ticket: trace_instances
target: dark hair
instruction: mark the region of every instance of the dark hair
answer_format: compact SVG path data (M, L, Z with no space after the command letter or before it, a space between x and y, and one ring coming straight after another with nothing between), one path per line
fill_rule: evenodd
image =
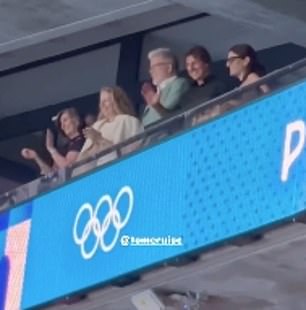
M211 56L207 49L205 47L201 46L195 46L188 50L188 51L185 55L185 61L188 56L192 56L197 59L201 60L202 62L207 64L211 64L212 61Z
M249 57L250 61L249 66L249 73L255 73L259 76L262 76L266 74L266 71L264 66L259 62L257 58L257 54L253 47L247 44L239 44L232 47L231 47L229 51L231 51L236 54L241 58L244 58Z
M57 115L56 120L56 124L57 128L63 136L67 136L66 135L63 131L61 125L61 119L64 113L68 114L71 117L77 119L79 123L78 130L81 131L84 126L83 121L82 121L78 112L75 108L71 107L60 111Z

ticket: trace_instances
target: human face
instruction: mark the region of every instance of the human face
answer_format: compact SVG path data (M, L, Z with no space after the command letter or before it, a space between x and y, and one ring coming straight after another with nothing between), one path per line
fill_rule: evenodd
M209 73L209 65L206 63L197 58L192 55L188 55L190 56L187 56L185 61L185 65L187 72L191 79L201 84Z
M172 76L172 66L170 62L162 57L158 56L155 56L150 59L150 73L152 80L153 84L157 86L165 80Z
M246 59L241 58L240 56L235 53L231 51L229 51L226 64L227 68L229 68L229 72L230 76L239 78L239 77L243 75L246 70L247 70L248 60Z
M96 119L95 115L89 114L88 113L85 117L84 121L86 125L86 126L90 127L91 126L95 123Z
M116 114L114 108L114 103L113 96L110 92L106 91L102 91L100 97L100 106L99 104L100 110L104 118L108 120L112 120L114 118Z
M68 112L64 112L61 116L60 121L61 128L64 133L67 137L72 137L76 134L78 133L78 128L79 124L77 119L71 116Z

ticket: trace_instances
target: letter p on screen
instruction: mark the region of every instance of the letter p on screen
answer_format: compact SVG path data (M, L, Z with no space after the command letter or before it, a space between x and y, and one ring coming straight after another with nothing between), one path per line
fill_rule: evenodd
M303 147L305 143L305 124L302 120L298 120L296 121L291 123L287 125L286 130L283 157L281 176L281 180L285 183L288 179L290 168L296 159L298 158L302 151ZM296 134L298 134L298 141L296 145L291 149L293 137Z

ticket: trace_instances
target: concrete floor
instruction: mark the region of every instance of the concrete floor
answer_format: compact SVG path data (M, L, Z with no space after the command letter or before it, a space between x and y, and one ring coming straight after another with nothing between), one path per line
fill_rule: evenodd
M122 288L114 287L107 287L90 294L87 300L69 306L58 304L46 309L93 310L135 310L130 298L135 294L152 287L165 302L174 306L175 302L170 297L169 293L191 291L201 293L200 309L223 310L304 310L306 303L306 224L296 223L276 229L264 235L263 240L242 246L228 245L201 255L199 260L190 264L179 267L163 267L150 272L143 275L141 280L131 285ZM181 309L177 306L170 309Z

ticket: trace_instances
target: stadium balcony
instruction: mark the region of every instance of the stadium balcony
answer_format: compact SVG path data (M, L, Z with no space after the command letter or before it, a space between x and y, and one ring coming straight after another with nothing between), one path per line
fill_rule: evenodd
M108 6L97 9L94 1L75 1L71 24L52 31L40 32L41 23L26 24L35 28L36 33L31 33L31 27L22 30L30 36L1 44L12 32L0 37L0 83L1 91L0 140L0 199L0 310L34 309L109 310L172 310L305 309L306 205L306 111L305 106L306 80L305 23L305 5L293 0L289 4L284 0L242 0L104 1ZM96 104L100 85L121 85L135 100L138 112L139 82L145 79L148 69L143 62L149 50L166 42L181 55L186 46L199 42L210 48L218 61L213 64L213 70L220 77L225 76L224 46L242 39L253 41L268 74L250 86L234 89L221 96L191 108L181 110L149 127L142 133L67 168L38 177L33 167L22 163L15 151L24 147L24 141L30 141L33 148L42 148L43 132L60 109L73 105L82 112ZM54 1L48 9L58 8L58 27L66 18L66 4ZM41 19L46 20L45 12L38 3L30 1ZM27 11L33 19L35 15L26 4L24 12L17 4L15 18ZM4 21L13 6L5 4L0 6ZM268 93L257 92L261 86L268 86ZM84 73L85 69L92 73L92 80ZM101 66L108 73L101 78ZM210 31L204 39L203 28ZM22 97L31 99L19 104ZM85 15L97 11L99 16ZM25 93L18 92L21 84Z
M96 164L97 159L105 158L105 167L123 159L129 157L168 140L192 129L213 122L219 118L224 118L240 109L244 108L266 98L273 97L281 90L292 87L306 76L306 58L297 62L280 69L276 70L262 78L257 82L246 87L235 89L217 98L200 105L184 111L180 111L174 115L168 118L158 122L148 127L145 132L107 149L88 159L83 160L66 169L44 176L21 186L10 192L5 193L1 195L1 201L5 201L1 210L7 209L43 193L61 186L82 176L77 172L79 167L85 166L87 171L82 173L86 174L103 169L103 165L98 167ZM259 97L254 97L254 90L258 89L262 85L269 85L272 91ZM6 203L10 200L10 204Z
M72 309L124 309L154 309L138 305L144 302L165 309L166 305L184 305L197 302L203 307L210 305L228 307L257 307L270 306L277 302L285 306L292 302L291 295L276 302L259 289L262 282L269 286L271 294L281 295L283 291L279 289L272 290L268 283L272 275L247 288L252 291L256 290L256 294L240 297L224 286L222 292L200 278L222 278L224 274L245 264L251 264L250 270L257 270L266 255L272 265L275 255L280 258L275 269L284 267L287 278L302 265L297 259L295 266L290 265L290 249L301 248L305 241L305 228L303 223L281 226L279 236L274 226L299 221L305 210L305 203L303 163L303 149L305 142L305 111L302 96L305 92L306 60L302 60L266 76L253 85L233 91L200 106L184 111L149 128L144 133L74 166L36 180L2 196L1 209L4 223L6 215L16 219L19 211L29 220L24 224L33 226L28 240L30 257L26 266L24 307L45 306L57 300L55 308L61 310L64 296ZM81 205L87 194L98 196L113 187L117 190L120 183L122 187L115 199L116 208L121 206L120 198L125 195L129 205L124 221L119 214L105 216L101 229L123 220L119 229L140 236L140 242L136 237L131 251L126 252L127 261L121 264L118 260L124 252L126 245L120 235L121 248L113 242L108 245L101 243L101 249L106 252L100 258L107 266L102 273L88 269L90 277L78 275L79 280L73 276L62 277L65 272L59 267L64 258L60 258L64 245L74 255L81 255L71 267L90 265L97 267L95 263L96 256L100 255L98 226L90 227L81 223L84 210L93 216L91 209L93 201ZM182 247L167 251L165 247L148 260L146 256L148 243L152 238L141 238L148 232L174 235L179 233L184 237L178 237ZM34 295L28 290L41 282L40 278L45 273L52 277L48 270L43 271L37 262L43 258L43 242L49 245L55 255L49 268L53 275L57 274L55 281L61 281L60 287L40 290ZM73 174L77 168L104 156L108 158L107 164L92 169L81 175ZM272 91L267 94L250 100L249 94L260 85L269 85ZM90 233L91 228L97 239L92 252L83 243ZM130 279L138 279L140 274L140 281L122 288L108 286L121 282L128 284ZM110 195L104 195L99 200L97 208L112 200ZM139 149L130 152L129 146L136 143ZM240 290L248 284L246 280L239 282ZM213 275L208 272L197 273L208 268L214 270ZM84 301L77 298L92 291ZM132 215L132 226L124 227ZM212 247L224 246L215 252L210 252ZM303 297L299 295L298 308L304 301ZM115 255L116 263L106 255ZM81 237L78 225L82 226L84 230ZM118 270L111 264L123 266ZM160 195L152 195L152 188ZM80 206L77 216L73 211ZM74 225L70 220L70 216L75 219ZM68 219L59 219L64 214ZM130 260L129 267L123 267ZM140 245L144 246L144 250L139 250ZM163 281L159 281L159 271ZM114 240L119 241L117 233ZM281 279L273 278L275 283ZM147 273L154 268L153 274ZM71 245L71 238L76 245ZM217 108L218 113L211 112Z

